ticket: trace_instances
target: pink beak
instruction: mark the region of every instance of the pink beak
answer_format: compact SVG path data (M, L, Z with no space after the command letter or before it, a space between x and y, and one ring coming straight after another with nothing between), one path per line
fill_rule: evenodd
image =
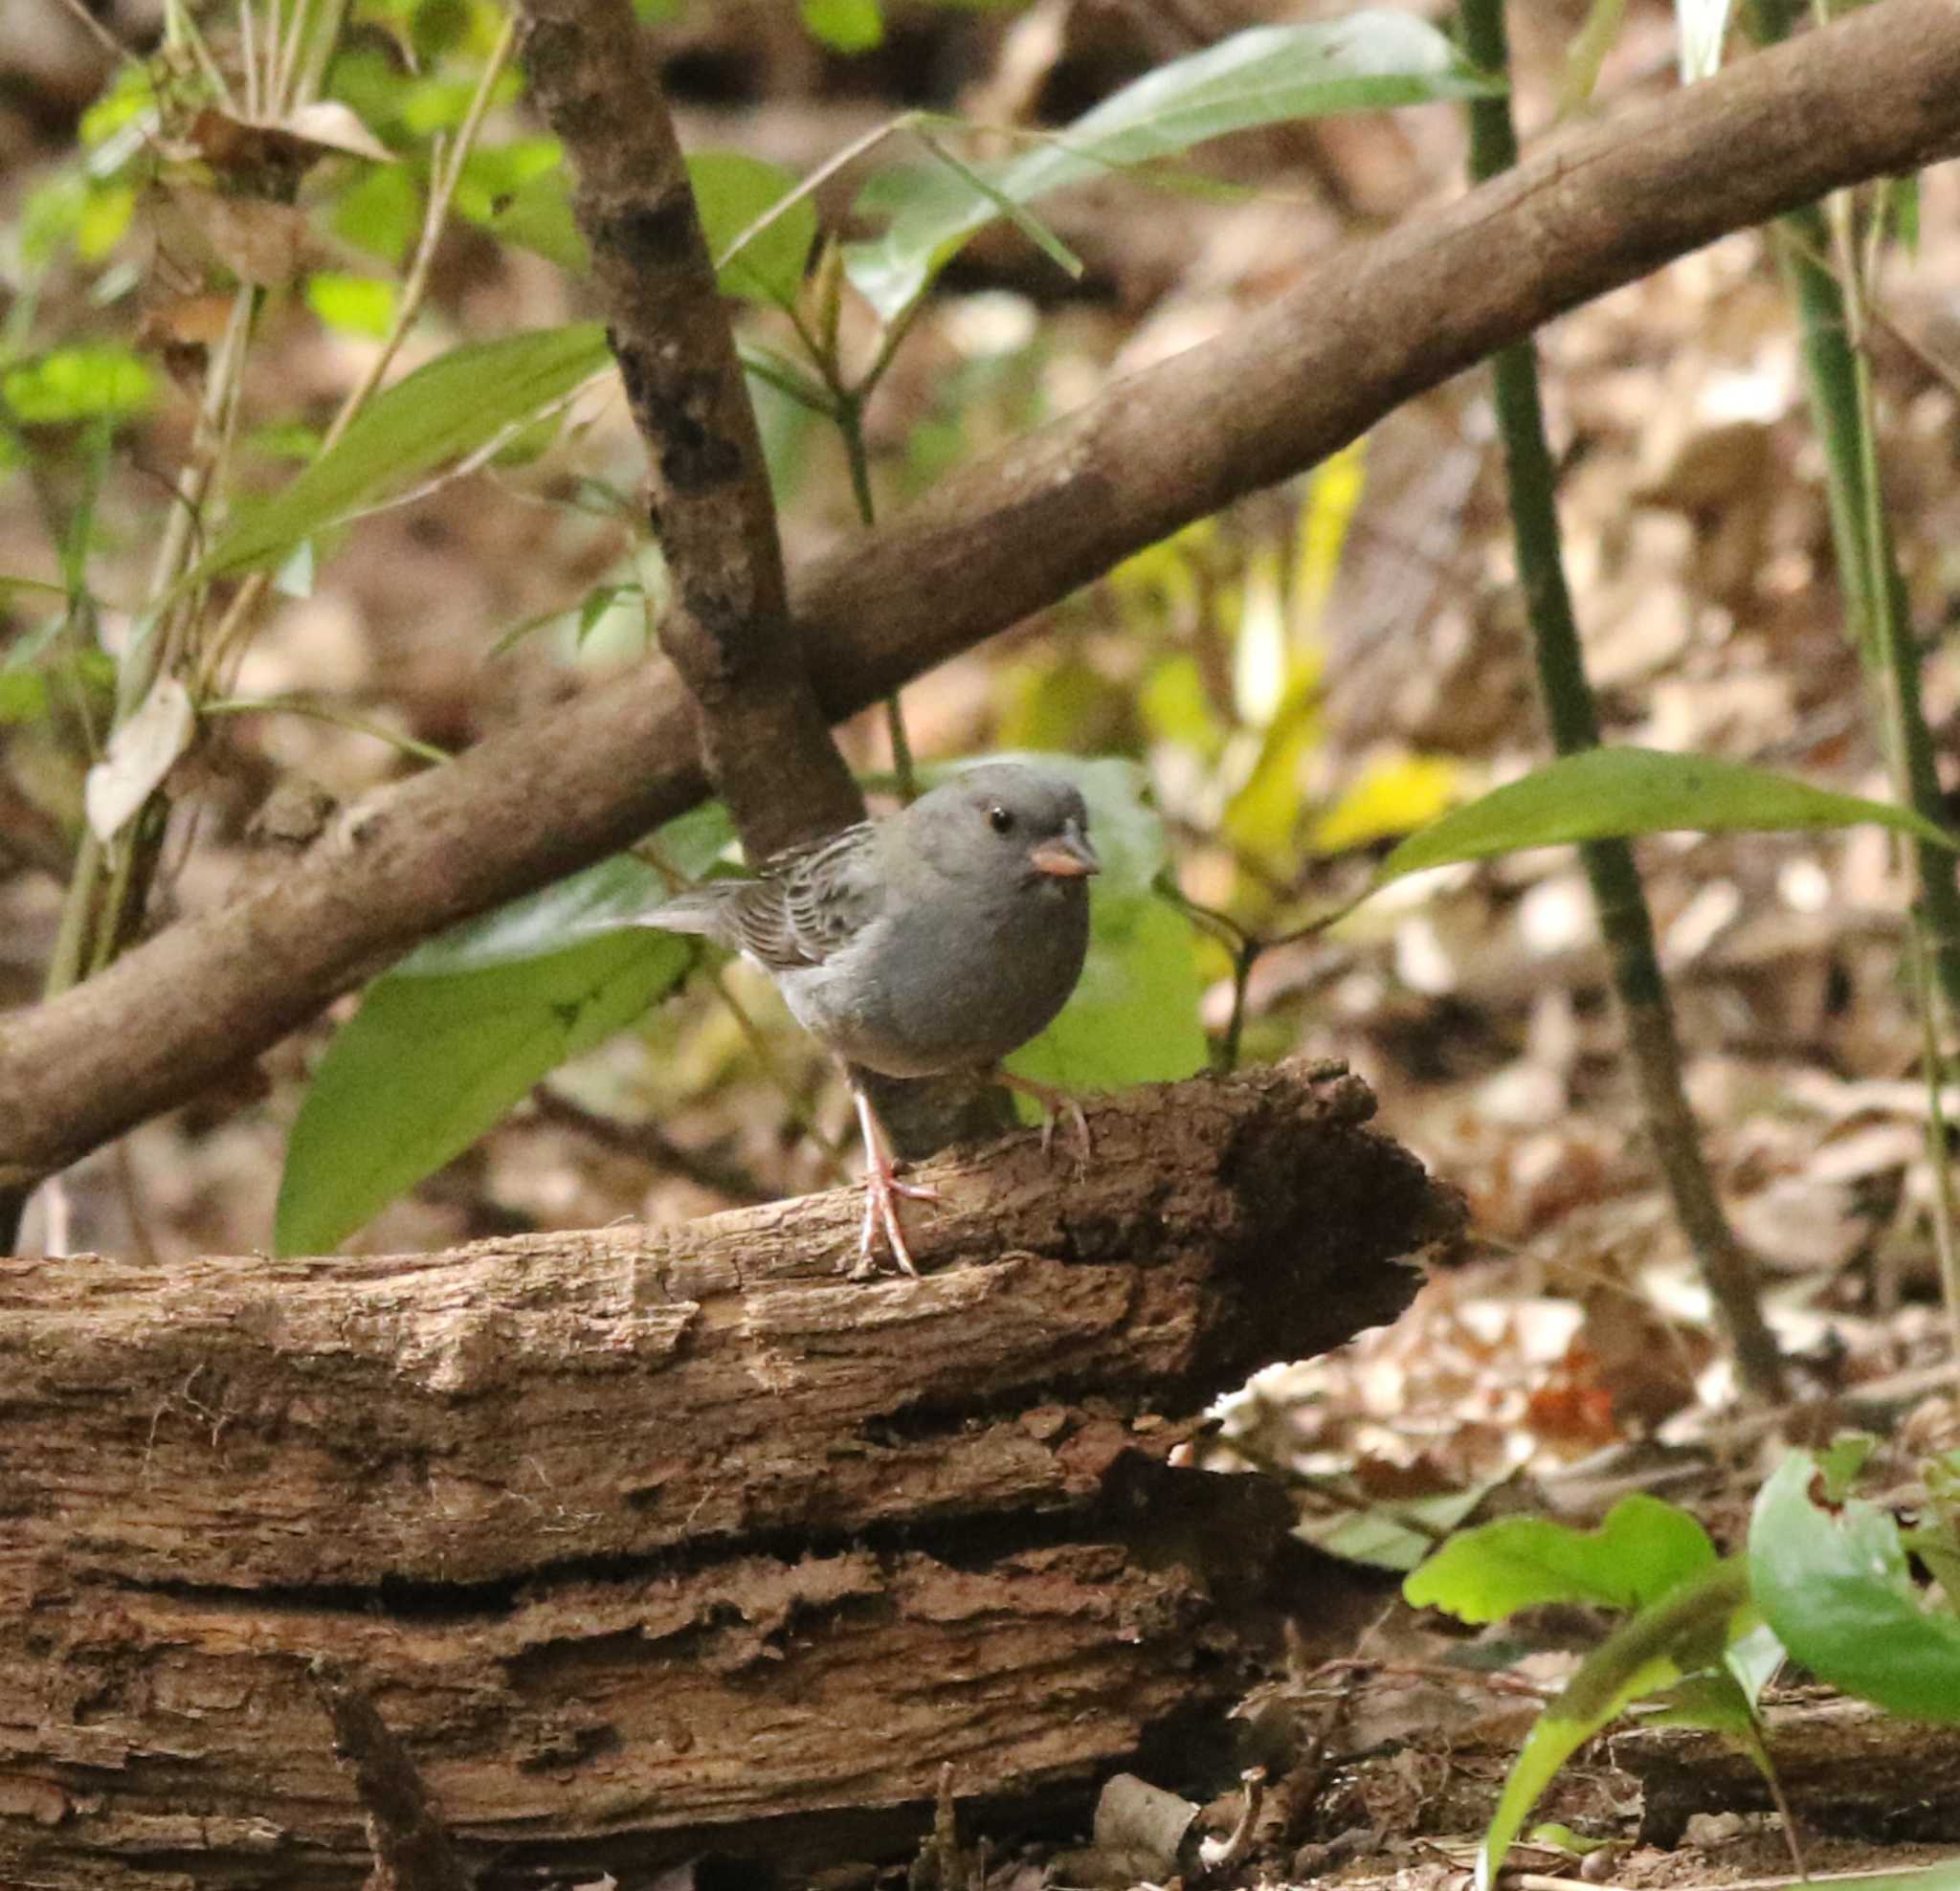
M1095 875L1100 872L1100 862L1086 839L1072 833L1066 833L1060 836L1042 842L1030 852L1030 863L1041 874L1066 879Z

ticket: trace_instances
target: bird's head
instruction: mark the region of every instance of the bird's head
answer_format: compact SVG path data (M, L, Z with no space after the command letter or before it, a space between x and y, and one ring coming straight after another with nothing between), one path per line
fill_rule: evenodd
M1062 776L1026 765L1002 763L976 767L923 797L907 813L940 871L961 878L981 878L1050 898L1086 898L1087 879L1102 868L1088 835L1088 812L1080 791Z

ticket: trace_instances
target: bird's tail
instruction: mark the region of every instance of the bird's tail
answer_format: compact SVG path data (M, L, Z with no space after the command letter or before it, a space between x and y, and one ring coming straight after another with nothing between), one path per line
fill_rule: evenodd
M715 885L704 885L682 893L639 916L637 923L673 932L718 937L723 929L723 895Z

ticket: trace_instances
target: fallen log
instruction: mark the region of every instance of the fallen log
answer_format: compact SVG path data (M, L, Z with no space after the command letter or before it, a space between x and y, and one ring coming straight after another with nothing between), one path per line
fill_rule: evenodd
M1905 1720L1860 1701L1820 1691L1808 1697L1771 1702L1764 1708L1764 1739L1785 1797L1802 1834L1852 1837L1882 1843L1960 1841L1960 1729ZM1695 1813L1772 1811L1775 1803L1761 1769L1730 1741L1715 1732L1684 1726L1651 1725L1615 1734L1609 1743L1612 1763L1637 1780L1643 1793L1640 1840L1672 1848Z
M1454 1235L1461 1211L1405 1150L1365 1126L1373 1099L1339 1067L1288 1067L1144 1091L1091 1110L1096 1160L1081 1173L1045 1158L1032 1134L931 1166L946 1203L916 1225L923 1279L850 1280L859 1205L851 1190L720 1215L674 1231L630 1227L479 1243L445 1254L353 1258L208 1257L162 1268L93 1257L0 1263L0 1883L350 1886L368 1872L362 1809L339 1769L312 1669L325 1657L402 1741L479 1883L499 1887L703 1850L860 1858L912 1822L949 1760L960 1794L1028 1805L1229 1701L1257 1657L1293 1546L1277 1491L1168 1464L1211 1400L1269 1360L1310 1355L1397 1313L1417 1281L1402 1258Z

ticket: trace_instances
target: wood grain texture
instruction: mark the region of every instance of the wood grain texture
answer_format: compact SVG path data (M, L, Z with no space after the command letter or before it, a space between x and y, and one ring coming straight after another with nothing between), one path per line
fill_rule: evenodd
M1313 1353L1399 1311L1418 1278L1401 1259L1454 1235L1460 1206L1368 1123L1370 1093L1337 1068L1285 1067L1151 1090L1095 1109L1098 1160L1081 1177L1050 1164L1033 1133L932 1167L947 1204L916 1226L924 1279L853 1281L858 1199L848 1190L659 1231L625 1227L364 1260L216 1257L159 1269L88 1256L0 1268L0 1366L9 1436L0 1484L0 1883L356 1884L368 1870L362 1810L337 1762L311 1665L329 1658L408 1747L467 1864L515 1886L542 1860L571 1870L711 1844L783 1853L885 1841L952 1761L961 1791L1027 1802L1234 1696L1266 1635L1290 1511L1266 1485L1166 1465L1212 1398L1269 1360Z

